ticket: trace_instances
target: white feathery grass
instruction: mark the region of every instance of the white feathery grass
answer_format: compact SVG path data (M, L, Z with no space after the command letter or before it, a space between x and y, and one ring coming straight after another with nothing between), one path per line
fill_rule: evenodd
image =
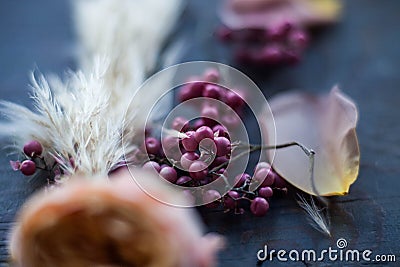
M104 61L97 60L93 72L85 76L82 72L70 73L66 83L59 82L52 87L47 81L44 76L40 74L36 78L32 73L32 85L33 93L32 97L37 113L21 106L6 102L2 102L2 111L9 119L9 127L18 130L15 134L16 142L20 147L28 140L35 139L43 145L46 154L52 155L68 173L73 174L75 170L70 163L70 158L74 159L78 171L93 176L107 175L109 171L119 165L124 160L124 151L128 152L132 149L128 144L125 148L121 143L122 119L110 112L108 103L110 94L104 87L104 77L106 70ZM51 156L46 158L51 161ZM58 91L58 95L53 94Z
M82 48L81 65L86 68L91 66L91 59L97 55L106 55L110 61L110 67L105 79L108 86L112 92L111 107L116 110L126 106L127 102L142 83L149 72L153 71L165 40L175 24L182 7L182 0L170 0L166 1L152 0L141 1L135 0L73 0L76 26Z
M331 236L329 219L324 213L323 209L318 208L312 196L310 196L310 201L307 201L302 195L298 194L299 201L298 202L298 203L302 209L303 208L305 212L309 215L308 218L309 219L312 226L317 230L322 233L328 235L326 236Z

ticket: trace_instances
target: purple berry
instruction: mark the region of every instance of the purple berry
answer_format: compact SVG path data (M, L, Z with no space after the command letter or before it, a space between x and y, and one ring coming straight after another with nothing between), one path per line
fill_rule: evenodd
M192 178L188 176L181 176L181 178L180 176L176 182L177 185L183 185L193 180L192 179Z
M275 175L275 180L273 186L277 188L285 188L289 185L288 184L284 178L279 175L279 174L274 171L273 171Z
M236 108L241 107L244 105L244 101L242 97L237 93L233 91L229 90L228 90L225 95L225 99L226 103L227 104L233 109L238 109Z
M271 167L269 163L265 162L260 162L255 166L254 170L254 174L256 172L261 168L265 168L270 169Z
M188 126L188 120L183 117L177 117L173 120L172 125L172 129L177 130L175 131L185 132L187 130Z
M216 157L210 166L210 167L214 168L212 167L216 167L228 161L229 160L226 156L222 156L220 157Z
M193 128L196 129L201 128L199 127L205 126L205 121L201 118L196 120L195 121L193 125Z
M261 56L263 62L267 64L273 65L282 63L284 60L285 55L284 54L281 47L274 45L269 45L271 46L266 46L263 50Z
M195 151L196 151L198 147L198 143L196 140L195 136L195 132L193 131L189 131L185 133L187 136L187 137L182 139L182 144L185 149L190 152Z
M273 196L273 191L271 187L262 187L258 189L258 195L261 197L265 198L269 198Z
M235 177L235 182L234 180L235 187L240 187L244 185L246 181L250 180L251 176L249 174L245 173L241 174L240 174Z
M202 95L202 91L204 86L204 83L202 82L190 82L182 87L179 92L178 95L179 101L182 102L187 101L187 100L199 97Z
M214 138L214 136L213 132L211 128L207 126L203 126L199 128L198 128L195 133L195 138L197 142L201 142L200 141L207 138L212 139Z
M217 156L224 156L228 155L231 151L231 144L229 140L225 137L215 137L214 140L216 145L217 151Z
M20 170L24 175L29 176L34 174L36 170L36 166L34 162L31 160L26 160L22 162L20 166Z
M240 196L240 194L238 192L234 191L229 191L227 195L225 196L224 201L224 207L228 209L234 209L236 206L236 201Z
M254 180L262 182L261 185L262 187L269 186L273 185L275 180L275 176L274 172L271 171L273 170L266 168L259 168L254 174Z
M238 127L241 122L241 120L236 116L232 114L226 114L228 115L224 115L221 119L223 123L224 126L229 129Z
M35 140L31 140L24 145L23 150L26 155L30 157L39 156L41 155L43 151L43 147L42 146L39 142Z
M208 174L207 165L205 162L199 160L194 162L190 165L189 170L190 176L195 180L202 180L206 178Z
M185 152L181 157L180 161L181 165L184 170L189 170L190 165L195 161L199 159L199 155L197 153L193 152Z
M171 167L167 166L169 167L165 167L161 168L160 173L159 173L163 178L172 183L175 183L177 179L177 173L175 169Z
M267 212L269 208L269 204L267 200L264 198L260 197L256 197L256 198L252 200L250 207L251 212L256 216L260 217L265 215Z
M223 126L219 124L215 126L214 126L212 130L213 130L214 134L217 134L217 136L222 137L229 137L229 135L226 128Z
M207 118L208 119L218 120L219 114L218 110L214 107L210 107L206 106L208 107L204 107L201 112L201 116L203 117L203 121L208 125L211 124L207 122Z
M272 40L279 41L285 38L291 30L293 27L292 23L286 22L276 27L269 30L266 36Z
M179 139L176 137L170 136L166 136L168 137L163 138L162 143L162 147L164 151L176 150L179 149Z
M153 161L149 161L145 163L142 167L142 169L147 170L155 170L156 172L160 172L161 168L160 166L157 162Z
M151 137L147 137L145 140L145 146L147 153L155 155L160 151L161 145L160 147L160 143L157 138Z
M203 90L203 97L211 98L215 99L219 99L220 95L220 87L216 85L212 84L207 84Z
M217 200L221 198L221 194L218 191L214 190L209 190L205 192L203 196L203 201L208 205L205 205L209 208L214 208L218 207L219 204Z
M299 30L298 30L291 32L289 36L289 41L293 47L294 47L301 50L307 47L307 46L309 42L309 37L307 33L303 31Z
M217 83L220 77L218 70L213 68L211 68L207 70L206 71L204 74L204 79L209 82L216 83ZM204 97L204 93L203 91L203 95Z

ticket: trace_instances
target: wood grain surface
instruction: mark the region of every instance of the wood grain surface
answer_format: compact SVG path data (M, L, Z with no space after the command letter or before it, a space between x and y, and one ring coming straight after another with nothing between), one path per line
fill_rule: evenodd
M394 254L400 262L400 163L400 54L399 50L400 36L400 0L353 0L346 1L342 22L316 35L301 64L293 67L257 71L236 66L254 79L268 97L280 92L292 89L299 89L310 92L327 92L335 83L358 104L360 115L358 133L361 151L361 165L359 177L347 196L332 198L331 212L333 237L327 238L316 231L307 223L306 217L292 197L283 197L272 200L270 213L261 219L248 214L240 216L218 212L200 211L209 231L216 231L226 236L228 245L219 258L219 266L333 266L357 266L361 263L306 262L268 263L257 262L256 252L266 244L273 249L309 249L322 250L335 245L338 238L345 238L352 249L370 249L374 254ZM68 0L1 0L0 5L0 99L31 105L28 95L28 72L36 68L45 73L62 74L68 68L75 68L77 46ZM219 23L215 10L216 1L189 1L173 38L182 38L187 44L181 61L198 60L210 60L235 65L230 58L230 48L218 42L213 35L213 31ZM6 152L1 149L0 167L0 264L6 266L7 256L7 236L17 211L24 201L38 186L10 169ZM374 262L361 264L380 266L385 264ZM7 144L7 140L0 140L1 148ZM391 266L400 265L392 262Z

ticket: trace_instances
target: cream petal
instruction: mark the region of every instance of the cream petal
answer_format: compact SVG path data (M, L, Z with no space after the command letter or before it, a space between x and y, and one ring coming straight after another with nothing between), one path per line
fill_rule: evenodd
M335 0L249 0L226 0L220 11L220 16L224 24L233 29L258 28L273 28L285 22L289 21L297 25L305 27L331 23L337 21L341 10L341 5L339 1Z
M338 88L334 88L328 95L318 96L298 92L284 93L271 99L269 103L274 117L276 129L276 144L280 144L294 141L298 142L315 151L314 188L310 179L309 168L309 159L299 147L293 147L276 150L273 166L277 172L293 185L309 194L327 196L348 194L350 185L354 183L358 175L360 155L358 141L355 128L357 123L358 115L357 108L354 102L340 92ZM266 138L268 129L273 129L273 119L265 117L266 121L262 128ZM273 144L273 140L268 140L269 144Z

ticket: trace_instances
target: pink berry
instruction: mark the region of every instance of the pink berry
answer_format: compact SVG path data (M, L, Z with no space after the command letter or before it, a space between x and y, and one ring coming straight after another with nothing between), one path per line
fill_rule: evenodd
M190 152L195 151L196 151L198 147L198 143L196 140L195 136L195 132L193 131L189 131L185 133L187 136L187 137L182 139L182 144L185 149Z
M265 168L259 168L254 174L254 180L259 181L261 182L261 186L265 187L266 186L270 186L274 184L275 179L275 175L272 171L271 169Z
M204 86L204 83L202 82L190 82L192 83L185 84L180 90L178 94L179 101L182 102L187 101L187 100L199 97L202 95L202 91Z
M238 118L239 117L232 114L226 114L228 115L224 115L221 119L222 121L224 126L229 129L238 127L242 121Z
M190 165L189 170L190 175L193 179L198 181L206 178L208 174L207 165L207 164L202 161L199 160L194 162Z
M172 129L177 130L175 131L185 132L187 130L188 126L188 120L183 117L177 117L173 120L172 125Z
M195 121L193 125L193 128L196 129L201 128L199 127L205 126L205 121L201 118L196 120Z
M217 83L220 77L218 70L213 68L211 68L205 71L207 72L204 73L204 77L206 81L214 83Z
M147 170L155 170L156 172L160 172L161 168L160 166L157 162L153 161L149 161L145 163L142 167L142 169Z
M181 178L180 176L176 182L177 185L183 185L193 180L192 179L192 178L188 176L181 176Z
M205 123L209 125L209 123L207 123L207 119L209 119L218 120L219 116L219 114L218 110L214 107L204 107L201 112L201 116L202 116Z
M181 165L184 170L189 170L190 165L195 161L199 159L199 155L197 153L193 152L185 152L181 157L180 161Z
M211 98L215 99L218 99L220 96L220 90L219 86L212 84L207 84L203 90L203 94L202 92L203 97Z
M235 183L234 181L235 187L240 187L244 185L246 181L250 180L250 178L251 178L249 174L245 173L241 174L240 174L235 177Z
M217 156L224 156L228 155L231 151L231 145L230 140L224 137L215 137L214 140L216 145L217 151Z
M43 151L43 147L42 146L39 142L35 140L31 140L24 145L23 150L26 155L30 157L39 156L41 155Z
M216 167L228 161L229 160L226 156L222 156L220 157L216 157L212 163L210 167Z
M174 168L167 166L169 167L164 167L161 169L159 174L165 179L170 182L173 183L175 183L177 179L177 173L175 169Z
M227 137L229 136L226 128L223 126L219 124L215 126L214 126L212 130L213 130L214 134L217 134L217 136L222 137Z
M264 168L270 169L271 167L269 163L265 162L260 162L255 166L254 171L254 173L258 171L259 169Z
M262 60L267 64L273 65L282 63L284 60L284 54L281 47L275 45L271 45L264 48L261 55Z
M161 145L160 147L160 143L157 138L151 137L147 137L145 140L145 146L147 153L155 155L160 151Z
M309 37L306 32L300 30L296 30L296 31L291 32L289 36L289 42L295 47L302 50L303 49L306 47L307 47L309 41Z
M240 95L233 91L230 90L226 92L225 97L226 103L233 109L238 109L236 108L241 107L244 105L244 101Z
M258 195L261 197L265 198L269 198L273 196L273 191L271 187L262 187L258 189Z
M212 208L216 208L219 204L217 200L221 198L221 194L218 191L214 190L209 190L205 192L203 196L203 200L206 204L207 202L207 207Z
M274 171L275 175L275 180L273 186L277 188L285 188L289 185L288 184L279 174Z
M164 151L176 150L179 149L179 139L176 137L170 136L166 136L168 137L163 138L162 143L162 147Z
M268 201L264 198L260 197L256 197L256 198L252 200L250 207L251 212L256 216L260 217L265 215L269 209L269 205Z
M229 191L227 195L225 196L224 201L224 207L228 209L234 209L236 206L236 201L240 196L238 192L234 191Z
M34 162L31 160L26 160L22 162L20 166L20 170L24 175L29 176L34 174L36 170L36 166Z
M195 133L195 138L197 142L199 142L204 139L208 138L209 139L213 139L214 137L214 136L213 132L211 128L207 126L203 126L199 128L198 128Z
M275 41L279 41L285 38L291 30L293 27L292 23L286 22L276 27L269 30L267 34L268 38Z

